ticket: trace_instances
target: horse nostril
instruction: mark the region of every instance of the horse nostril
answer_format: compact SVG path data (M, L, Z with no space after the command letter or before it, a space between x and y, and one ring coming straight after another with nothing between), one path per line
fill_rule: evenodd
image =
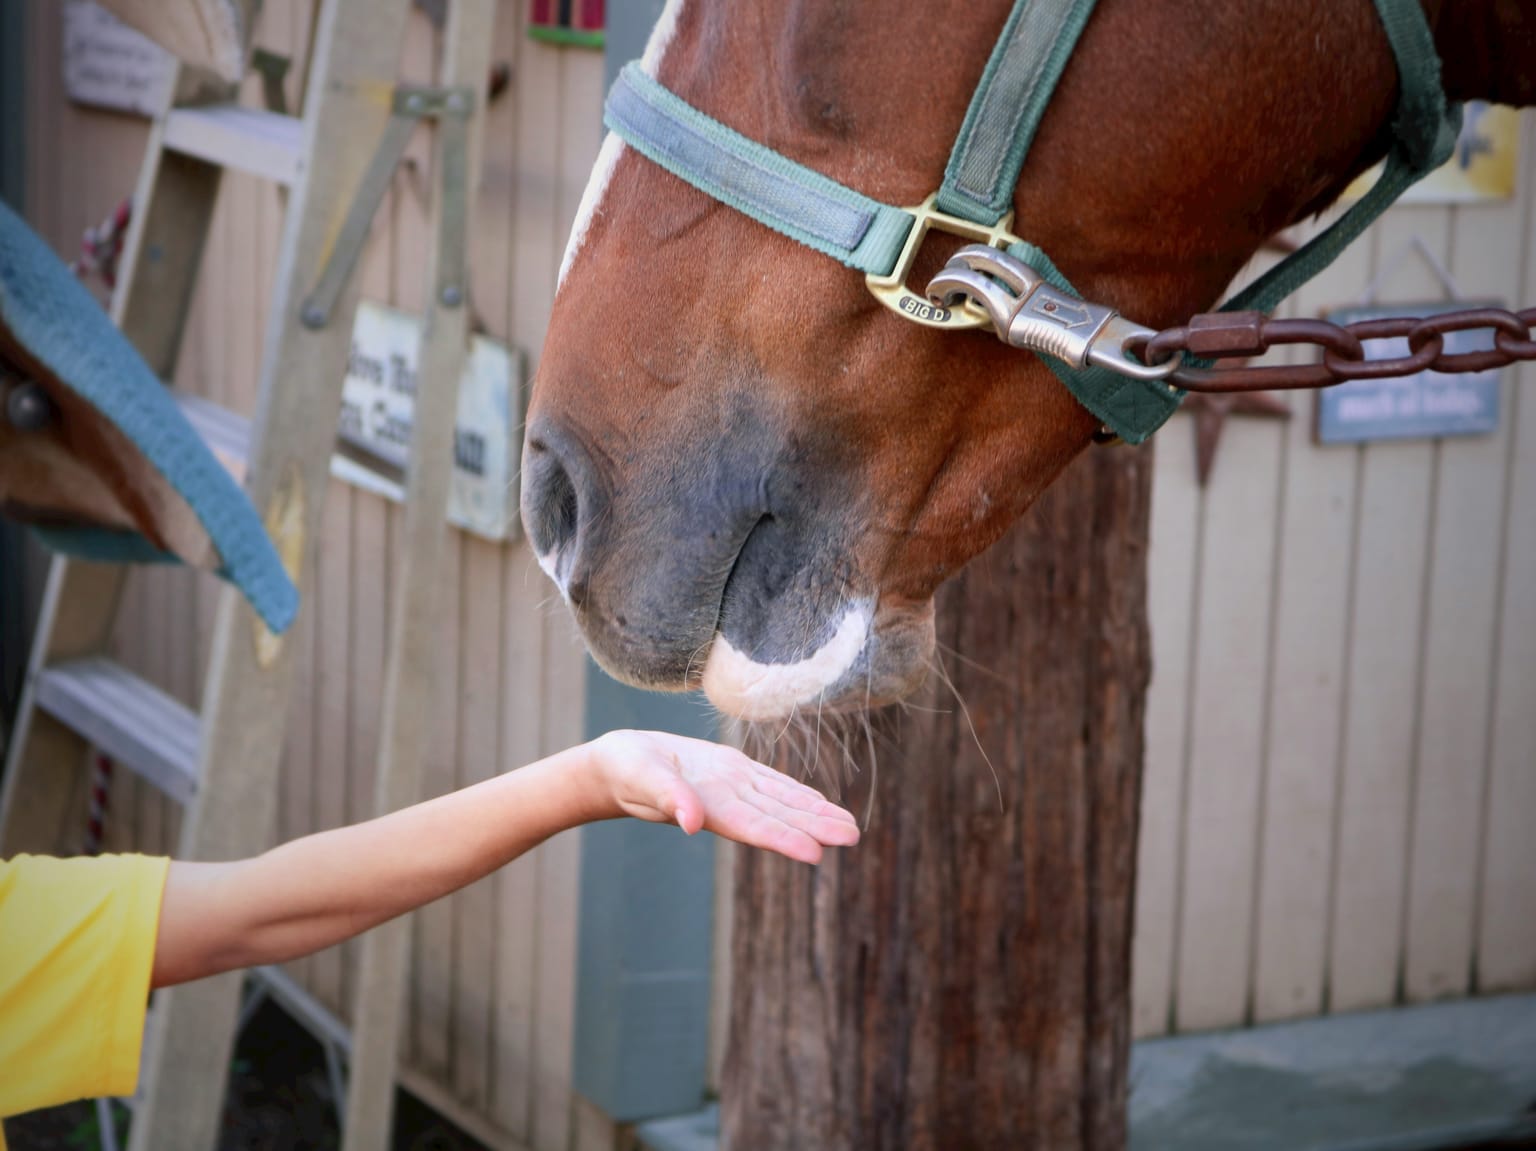
M537 553L550 556L575 539L579 525L580 503L576 485L568 469L558 456L542 440L529 440L529 470L523 503L525 527Z

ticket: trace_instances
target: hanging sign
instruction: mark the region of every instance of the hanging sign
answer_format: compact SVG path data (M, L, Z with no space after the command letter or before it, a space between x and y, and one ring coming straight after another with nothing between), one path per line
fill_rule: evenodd
M1317 392L1317 440L1324 444L1351 443L1380 440L1485 434L1497 429L1499 417L1499 369L1470 373L1422 372L1414 376L1392 379L1350 381ZM1324 318L1340 325L1386 317L1430 315L1480 306L1503 306L1497 302L1456 300L1430 303L1352 307L1327 313ZM1484 350L1494 346L1491 329L1449 332L1442 337L1448 354ZM1367 358L1378 359L1408 355L1407 338L1367 341Z
M598 48L604 47L605 11L605 0L530 0L528 35L532 38L550 42Z
M63 75L66 94L76 103L154 117L166 101L167 89L174 79L175 61L168 52L90 0L67 0L63 12Z
M1483 202L1511 198L1515 189L1521 113L1515 108L1469 100L1464 106L1463 125L1451 157L1446 163L1407 189L1398 202L1404 204L1446 204ZM1344 199L1359 199L1370 187L1382 170L1379 165L1353 181L1344 194Z
M416 397L418 353L422 323L420 317L365 301L358 305L345 381L333 475L398 502L404 499L404 479L409 460ZM524 398L521 358L509 348L477 336L471 342L459 390L448 520L457 526L495 541L514 537L518 527L518 478Z

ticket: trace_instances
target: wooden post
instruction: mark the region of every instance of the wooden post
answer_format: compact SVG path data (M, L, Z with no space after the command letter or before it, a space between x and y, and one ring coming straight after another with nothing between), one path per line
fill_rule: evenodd
M759 852L743 852L737 866L730 1042L722 1087L723 1148L759 1151L956 1151L963 1148L1123 1148L1130 1016L1129 979L1144 699L1150 670L1145 591L1151 458L1147 449L1092 449L1009 535L939 594L937 627L944 663L969 711L969 719L937 676L911 708L873 719L875 771L865 747L853 800L863 804L873 781L875 808L862 845L813 869Z

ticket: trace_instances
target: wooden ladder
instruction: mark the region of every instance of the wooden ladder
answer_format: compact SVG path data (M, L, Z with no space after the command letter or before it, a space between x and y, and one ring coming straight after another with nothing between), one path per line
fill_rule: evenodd
M311 580L357 298L355 267L374 213L418 119L435 119L437 186L430 205L428 283L398 597L391 625L376 801L380 813L415 800L433 668L433 616L449 489L457 389L469 338L465 233L476 193L494 0L455 0L448 7L438 88L404 88L395 81L410 0L320 0L302 119L238 106L235 90L184 67L150 134L111 316L161 379L171 379L223 170L242 170L287 186L287 203L253 422L201 399L181 397L183 410L211 448L239 474L302 594ZM293 646L266 629L233 588L220 592L199 715L111 660L109 651L127 569L54 557L0 790L0 855L52 851L93 748L185 805L178 858L233 859L260 853L271 841L292 676ZM208 1151L215 1145L241 1001L241 974L231 974L157 992L150 1016L129 1151ZM390 1131L406 935L401 920L366 937L356 1006L346 1147L383 1149Z

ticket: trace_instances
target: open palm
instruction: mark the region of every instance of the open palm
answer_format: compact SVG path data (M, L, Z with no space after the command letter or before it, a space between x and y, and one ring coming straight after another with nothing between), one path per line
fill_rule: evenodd
M853 815L809 788L727 746L658 732L616 730L595 741L614 800L627 815L655 822L677 822L688 835L703 829L736 841L772 850L799 861L819 863L824 846L849 846L858 842L859 832Z

